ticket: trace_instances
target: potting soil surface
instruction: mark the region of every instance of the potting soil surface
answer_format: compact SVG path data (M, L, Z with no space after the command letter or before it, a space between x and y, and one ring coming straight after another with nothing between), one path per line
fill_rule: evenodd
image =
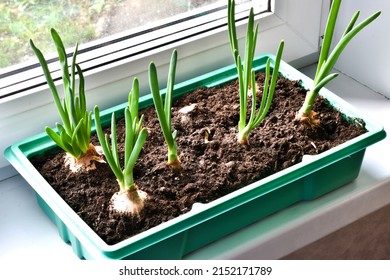
M213 88L201 88L174 101L172 109L172 128L177 131L177 145L182 168L181 173L175 173L166 165L167 157L167 148L163 137L155 110L153 106L141 111L144 116L143 126L148 129L148 137L135 167L134 178L139 188L149 195L139 216L129 216L110 211L110 199L119 189L116 179L108 165L104 163L96 163L97 169L87 172L74 174L64 167L64 152L56 150L48 152L44 157L34 158L32 161L47 181L81 218L108 244L114 244L178 216L189 211L195 202L207 203L244 186L300 162L304 154L318 154L366 132L363 121L355 119L349 119L329 105L327 100L319 96L313 109L322 123L315 129L302 124L295 120L295 116L304 101L306 89L302 88L299 81L292 81L279 77L276 87L274 98L268 114L258 127L249 134L249 146L239 144L237 140L239 115L239 98L237 81ZM118 121L117 128L120 156L123 160L124 119ZM263 74L258 74L257 79L261 90L264 78ZM100 145L95 134L91 141L96 145ZM251 107L248 103L248 115ZM108 127L105 133L111 133ZM261 93L257 100L261 101Z

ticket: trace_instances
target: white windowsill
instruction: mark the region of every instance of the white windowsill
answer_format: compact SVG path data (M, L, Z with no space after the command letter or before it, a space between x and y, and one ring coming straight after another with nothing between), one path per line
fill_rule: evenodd
M256 259L278 259L369 213L385 205L390 203L390 166L385 155L389 155L390 137L368 148L363 163L360 175L355 181L341 188L314 201L299 203L230 235L187 256L186 259L219 259L223 258ZM54 259L58 262L77 259L70 246L66 245L59 236L56 227L46 216L36 203L35 195L33 191L19 174L0 182L0 237L1 243L0 258L13 259L18 262L21 258L34 261ZM387 114L390 108L390 100L374 92L348 77L342 74L327 87L342 97L364 113L379 121L384 126L386 131L390 131L390 121ZM301 69L306 74L312 77L314 66Z

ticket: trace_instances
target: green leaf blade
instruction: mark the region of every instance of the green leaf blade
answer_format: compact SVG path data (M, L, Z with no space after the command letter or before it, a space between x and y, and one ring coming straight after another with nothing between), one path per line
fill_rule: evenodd
M329 73L334 66L342 52L349 43L361 30L367 26L377 18L382 13L379 11L369 17L356 26L346 34L341 39L337 44L333 50L321 71L319 72L317 83L329 74Z
M165 139L169 147L173 146L173 141L171 133L169 127L170 127L167 122L166 116L162 99L159 88L156 68L153 62L149 64L149 82L153 99L157 113L160 125Z
M317 72L315 73L318 73L320 65L325 61L327 60L331 46L332 41L335 27L337 19L338 12L341 4L341 0L333 0L332 3L325 30L322 47L321 48L318 64ZM315 80L317 80L317 76L316 74Z

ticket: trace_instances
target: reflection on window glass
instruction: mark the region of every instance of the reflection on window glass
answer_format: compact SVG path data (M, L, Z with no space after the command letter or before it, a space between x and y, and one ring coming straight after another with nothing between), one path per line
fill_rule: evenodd
M44 53L50 53L54 51L49 31L52 26L60 33L66 47L72 47L76 42L83 43L101 38L144 25L150 24L156 21L213 4L227 2L222 0L88 0L84 1L74 0L9 0L0 2L0 46L1 50L0 63L0 68L4 68L30 59L32 55L28 42L30 37Z

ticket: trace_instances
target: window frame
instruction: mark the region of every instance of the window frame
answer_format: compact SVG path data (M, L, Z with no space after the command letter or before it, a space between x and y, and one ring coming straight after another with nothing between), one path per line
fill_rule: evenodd
M103 109L125 102L134 76L139 77L141 94L148 94L149 90L147 73L148 65L152 59L158 68L161 85L165 85L171 51L175 48L178 50L177 83L204 73L232 64L233 60L230 49L226 23L215 28L181 40L172 40L173 42L149 50L85 72L87 101L90 110L97 103ZM259 36L256 54L267 53L275 53L281 39L285 39L285 48L283 56L283 60L297 67L305 66L316 61L319 47L320 30L323 30L323 14L326 6L330 0L281 0L272 2L272 12L261 13L255 17L259 24ZM35 88L24 90L15 95L0 99L0 129L7 132L0 135L0 150L2 151L11 144L32 135L42 132L45 125L53 126L59 120L49 88L45 84ZM239 42L243 46L246 29L246 20L241 20L236 23ZM0 170L8 164L1 154L0 159ZM61 93L62 87L60 80L56 84ZM82 69L88 68L87 64L81 64ZM303 16L307 17L305 21L301 20ZM199 61L205 62L199 65Z
M180 14L176 16L161 20L154 23L106 37L102 39L80 45L78 49L78 53L77 62L87 75L93 71L97 72L102 71L106 68L114 67L115 62L123 63L123 62L135 60L139 55L144 56L156 49L162 49L163 46L172 45L176 42L182 44L188 38L195 40L203 34L207 34L209 30L214 30L223 26L226 24L226 5L218 2L196 10ZM35 88L46 84L40 65L35 57L31 57L28 62L23 63L4 69L0 69L0 81L2 81L0 95L0 99L14 99L18 93L34 92ZM48 55L44 54L46 58L53 77L54 81L61 80L61 71L56 52ZM246 0L246 3L236 5L237 22L247 19L247 13L252 5L251 0ZM255 8L255 13L261 13L267 11L258 4ZM73 48L68 48L67 51L69 61L73 53ZM262 0L262 2L267 2L270 7L269 0ZM34 42L39 47L40 42Z

